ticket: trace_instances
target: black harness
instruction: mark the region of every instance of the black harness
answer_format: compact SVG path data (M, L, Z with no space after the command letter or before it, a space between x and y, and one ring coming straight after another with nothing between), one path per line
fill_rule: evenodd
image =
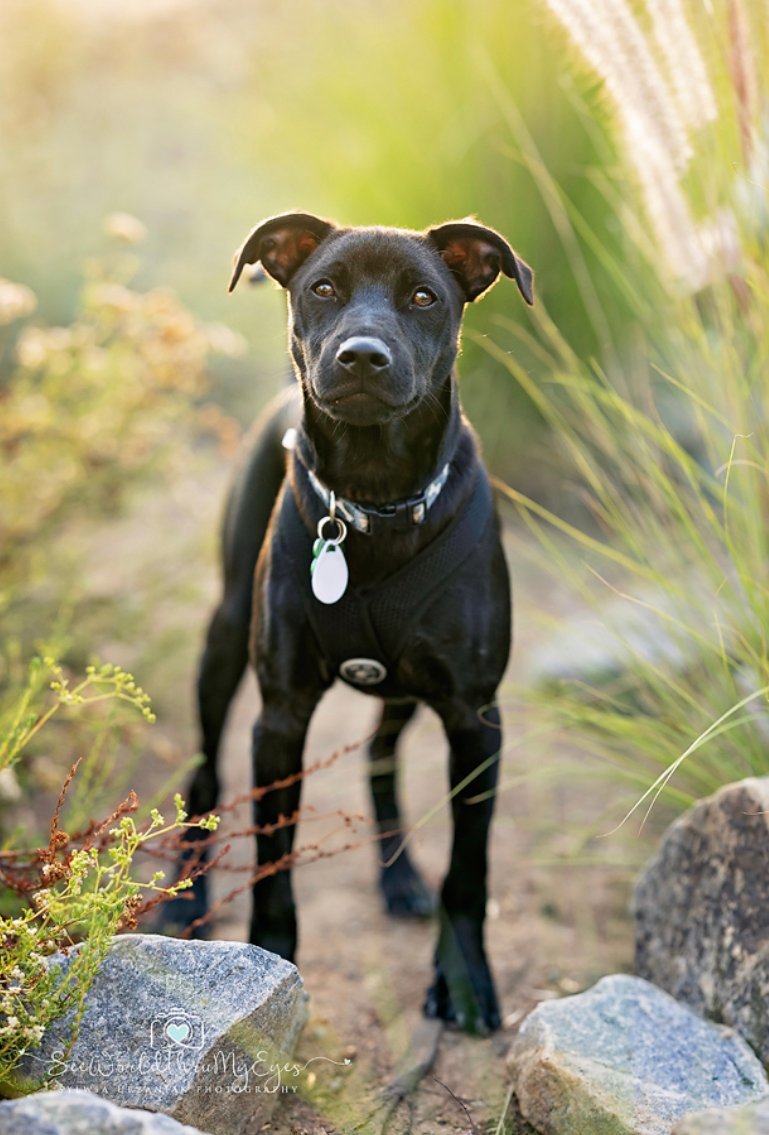
M472 492L460 510L438 536L389 577L370 586L356 586L352 579L341 599L330 605L316 599L311 590L310 565L315 534L307 529L301 517L289 484L285 488L277 528L278 538L292 568L307 616L330 680L338 676L353 687L385 698L405 695L395 679L397 664L421 615L472 556L478 554L491 525L493 514L492 491L485 471L479 463Z

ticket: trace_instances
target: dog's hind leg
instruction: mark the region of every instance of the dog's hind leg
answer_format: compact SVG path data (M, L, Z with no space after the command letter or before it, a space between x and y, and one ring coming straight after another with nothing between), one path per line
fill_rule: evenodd
M292 391L282 392L266 409L254 428L254 443L228 497L222 535L223 597L209 624L197 682L197 699L203 760L194 775L187 793L188 812L194 817L206 814L215 807L219 797L218 755L229 708L247 665L255 566L285 472L285 460L280 438L296 417L296 394ZM208 910L207 878L205 874L197 876L192 887L161 908L158 929L175 934L205 916ZM179 873L183 874L208 858L206 849L199 844L210 837L208 831L189 829L186 842L190 845L180 856ZM194 936L204 936L206 926L193 929Z
M248 661L248 642L253 602L253 584L255 567L285 473L285 455L280 441L285 428L293 422L297 411L295 391L282 392L268 406L254 427L255 441L228 498L222 533L223 597L210 622L198 676L197 695L203 762L191 785L190 806L192 814L199 815L211 810L218 799L217 757L229 706L235 694Z
M234 594L226 594L210 621L198 675L197 696L203 760L194 774L187 793L187 810L192 817L202 816L214 809L219 798L218 754L228 711L248 662L248 638L252 585L249 583ZM158 928L168 933L179 933L206 915L209 907L207 875L201 874L195 878L192 887L161 908ZM200 843L211 837L209 832L191 827L186 834L185 842L188 846L180 856L178 875L182 876L208 860L208 849ZM206 937L207 926L192 928L191 937Z
M380 837L380 885L388 913L398 917L427 918L435 912L436 898L421 878L405 848L401 849L404 832L398 803L397 780L397 744L402 731L414 715L417 703L413 701L385 701L377 730L369 745L369 764L370 787L376 821Z
M188 790L188 811L194 818L213 811L219 797L218 754L228 710L246 667L248 656L248 629L251 592L249 587L247 596L239 600L226 596L215 612L209 626L199 672L197 690L203 761L196 770ZM166 932L179 933L205 916L209 908L208 881L204 873L195 878L191 887L161 909L160 928ZM185 842L188 846L180 857L178 875L182 876L208 860L208 849L200 843L209 838L209 832L192 827L186 834ZM207 934L207 926L191 927L190 936L204 938Z
M189 809L192 815L202 815L214 808L219 796L219 782L217 763L221 740L229 707L238 687L248 661L248 633L252 590L249 586L247 595L231 598L226 596L215 612L209 625L198 675L197 694L203 756L204 760L195 773L189 791Z

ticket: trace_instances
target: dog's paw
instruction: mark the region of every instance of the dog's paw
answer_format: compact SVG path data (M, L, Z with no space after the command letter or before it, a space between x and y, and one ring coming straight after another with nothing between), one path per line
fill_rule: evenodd
M496 996L492 983L483 991L476 990L465 980L453 983L453 989L438 966L434 981L428 989L422 1011L426 1017L443 1020L449 1025L475 1036L488 1036L500 1027L501 1020Z
M500 1013L492 976L484 952L479 928L461 924L451 925L443 911L441 933L436 951L435 974L434 980L427 993L423 1009L426 1016L441 1019L458 1028L473 1035L485 1036L499 1028L501 1022Z
M429 919L437 912L437 897L424 881L409 859L402 855L389 866L383 868L380 878L380 885L387 913L392 917L415 919Z

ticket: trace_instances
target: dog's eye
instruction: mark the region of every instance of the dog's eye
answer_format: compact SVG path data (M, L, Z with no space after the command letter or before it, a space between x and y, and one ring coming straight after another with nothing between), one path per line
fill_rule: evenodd
M419 287L412 296L412 304L417 307L424 308L431 306L436 302L437 298L431 290L425 287Z
M336 297L336 292L332 283L326 279L322 279L313 284L311 290L319 297L324 299Z

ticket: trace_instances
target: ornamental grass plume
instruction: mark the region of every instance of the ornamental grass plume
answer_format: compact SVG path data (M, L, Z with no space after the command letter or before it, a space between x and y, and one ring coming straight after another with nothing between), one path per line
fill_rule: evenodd
M694 31L679 0L647 0L646 15L651 26L647 29L626 0L546 0L548 7L567 32L587 63L600 75L618 121L627 160L639 183L647 216L653 230L657 247L673 277L690 290L696 292L723 269L725 256L732 265L737 244L735 219L722 210L717 216L697 219L682 180L695 154L698 131L718 116L716 96Z

